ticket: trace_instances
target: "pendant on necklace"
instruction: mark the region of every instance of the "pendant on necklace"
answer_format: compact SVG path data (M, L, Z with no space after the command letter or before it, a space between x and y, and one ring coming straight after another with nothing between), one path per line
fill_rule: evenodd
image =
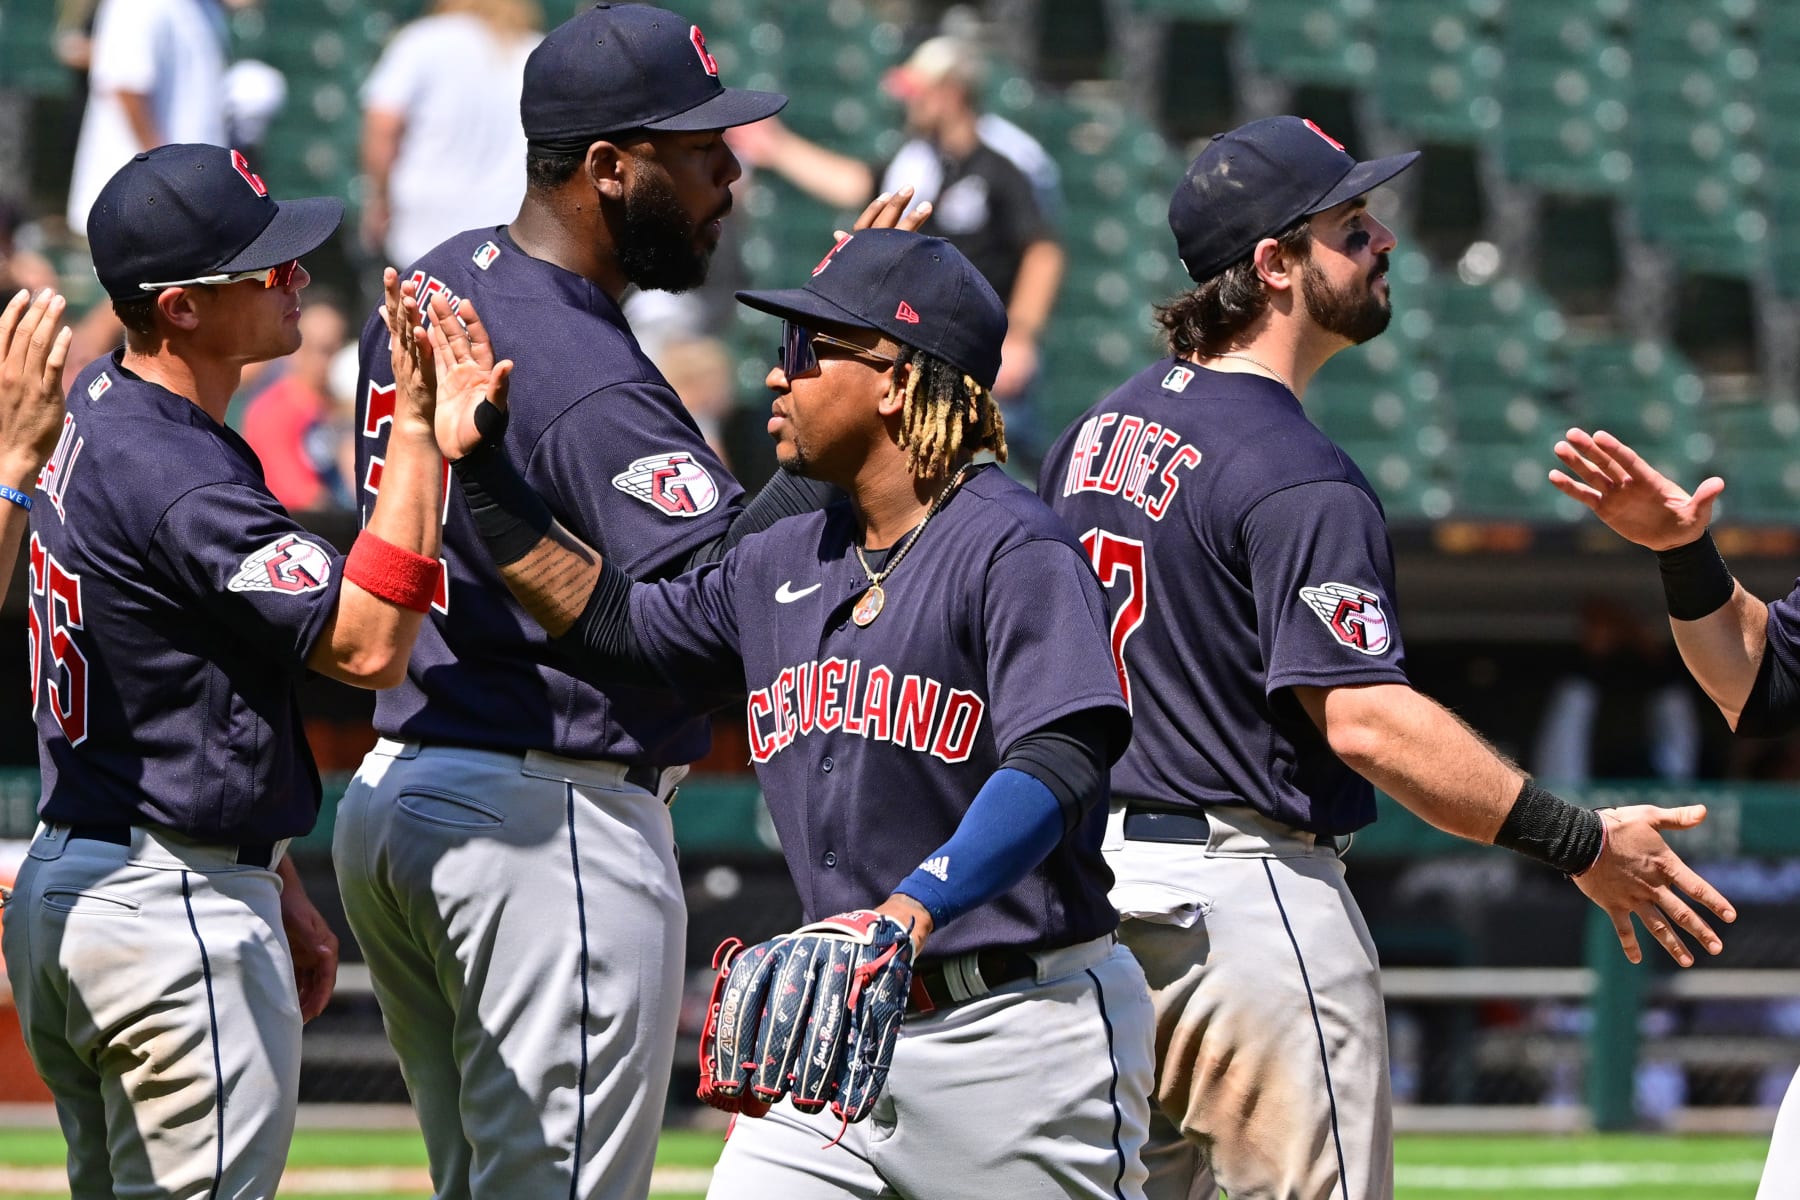
M869 626L882 612L885 601L884 591L878 583L868 589L857 602L852 611L852 620L860 628Z

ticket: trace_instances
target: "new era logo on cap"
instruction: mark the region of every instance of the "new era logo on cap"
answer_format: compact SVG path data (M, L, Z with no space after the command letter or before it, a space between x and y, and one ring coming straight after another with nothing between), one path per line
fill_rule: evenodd
M916 325L920 323L920 318L917 312L905 301L901 301L895 314L895 319Z

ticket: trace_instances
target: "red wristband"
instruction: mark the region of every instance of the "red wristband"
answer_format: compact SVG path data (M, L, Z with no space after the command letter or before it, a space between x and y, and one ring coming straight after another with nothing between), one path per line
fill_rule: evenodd
M423 613L430 609L439 584L442 568L439 561L394 545L364 529L357 537L345 561L344 578L377 597L407 609Z

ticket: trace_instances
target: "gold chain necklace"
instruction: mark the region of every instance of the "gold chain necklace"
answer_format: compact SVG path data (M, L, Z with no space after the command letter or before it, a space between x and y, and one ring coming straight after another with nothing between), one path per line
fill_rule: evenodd
M870 586L859 599L852 611L852 619L859 628L871 625L884 609L885 593L881 585L899 564L917 541L927 524L946 504L951 495L961 483L965 473L975 464L971 462L960 467L930 506L925 516L888 560L880 572L872 571L860 543L853 543L853 549Z
M1261 369L1297 396L1297 391L1285 376L1257 358L1242 352L1229 352L1215 356L1219 358L1233 358L1248 362Z

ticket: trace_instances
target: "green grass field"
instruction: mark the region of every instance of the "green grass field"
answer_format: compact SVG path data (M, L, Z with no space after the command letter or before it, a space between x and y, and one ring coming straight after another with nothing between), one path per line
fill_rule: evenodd
M1754 1194L1767 1139L1740 1137L1663 1137L1622 1135L1569 1137L1480 1137L1418 1136L1401 1138L1397 1151L1397 1193L1407 1200L1660 1200L1749 1200ZM283 1187L283 1200L392 1200L429 1194L423 1179L424 1153L417 1134L409 1131L311 1131L299 1133L289 1162L293 1189ZM4 1200L59 1200L67 1194L54 1183L63 1155L63 1143L55 1130L0 1130L0 1197ZM720 1145L719 1134L669 1131L659 1148L656 1200L702 1200L705 1170L712 1165Z

